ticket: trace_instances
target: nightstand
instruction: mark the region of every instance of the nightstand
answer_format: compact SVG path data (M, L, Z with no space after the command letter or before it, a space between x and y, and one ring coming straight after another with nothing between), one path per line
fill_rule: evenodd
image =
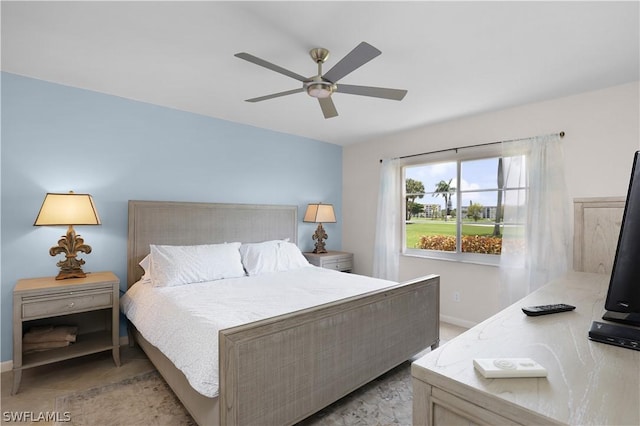
M87 273L86 278L77 278L57 280L53 277L48 277L18 280L13 292L13 370L14 380L11 394L16 394L19 388L23 370L29 368L103 351L111 350L115 365L120 367L119 340L119 278L111 272ZM23 353L23 334L31 327L46 325L72 325L78 327L76 341L68 346L36 352Z
M353 255L352 253L337 251L328 251L327 253L317 254L318 253L307 252L303 253L306 259L313 265L329 269L345 272L351 272L353 268Z

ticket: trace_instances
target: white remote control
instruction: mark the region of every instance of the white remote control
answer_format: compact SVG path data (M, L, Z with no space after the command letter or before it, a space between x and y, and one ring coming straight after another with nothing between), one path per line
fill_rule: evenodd
M511 378L534 377L547 377L547 372L545 368L530 358L492 358L488 359L473 359L474 367L486 378Z

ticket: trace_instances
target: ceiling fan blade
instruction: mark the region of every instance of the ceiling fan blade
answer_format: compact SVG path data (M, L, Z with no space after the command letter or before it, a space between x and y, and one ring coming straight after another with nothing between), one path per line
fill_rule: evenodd
M357 95L374 97L401 101L407 93L407 90L385 88L364 86L340 84L337 87L336 92Z
M295 89L287 91L272 94L250 99L247 99L246 102L251 102L253 103L262 101L275 98L292 94L299 93L304 91L304 88L298 88L300 89Z
M338 113L332 100L330 96L326 98L318 98L319 103L325 118L326 119L338 116Z
M333 83L337 82L337 81L366 63L381 54L379 50L365 42L362 42L337 63L327 72L323 76L323 78Z
M298 74L264 60L245 52L241 52L234 55L239 58L282 74L303 82L308 78Z

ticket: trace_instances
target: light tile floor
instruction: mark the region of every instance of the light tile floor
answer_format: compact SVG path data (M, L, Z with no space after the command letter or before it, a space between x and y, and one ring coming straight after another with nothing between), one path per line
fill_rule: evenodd
M445 342L454 338L468 330L467 328L462 327L447 323L440 322L440 328L439 332L441 341Z
M55 408L55 399L59 396L112 383L116 383L126 378L135 376L154 369L152 364L138 347L131 348L127 346L121 346L121 368L115 368L110 351L25 370L23 374L19 392L15 395L10 395L13 379L12 372L3 372L0 377L0 406L2 413L1 424L8 424L5 420L5 413L18 412L30 412L36 414L42 412L53 412ZM441 323L440 332L440 338L444 342L452 339L467 329L445 323ZM49 423L43 422L35 423L42 426Z

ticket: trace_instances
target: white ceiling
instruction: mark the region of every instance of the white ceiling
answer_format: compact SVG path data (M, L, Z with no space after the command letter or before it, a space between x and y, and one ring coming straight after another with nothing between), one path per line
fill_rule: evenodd
M13 73L320 140L342 145L364 141L376 136L482 112L570 95L639 80L639 2L358 2L150 2L2 2L2 70ZM341 83L407 89L409 94L401 102L337 93L332 96L340 116L325 120L316 100L301 93L257 103L244 103L245 99L301 87L298 81L234 57L235 52L247 52L302 75L314 75L317 69L307 52L313 47L325 47L331 51L325 71L363 40L382 50L382 54L342 79Z

